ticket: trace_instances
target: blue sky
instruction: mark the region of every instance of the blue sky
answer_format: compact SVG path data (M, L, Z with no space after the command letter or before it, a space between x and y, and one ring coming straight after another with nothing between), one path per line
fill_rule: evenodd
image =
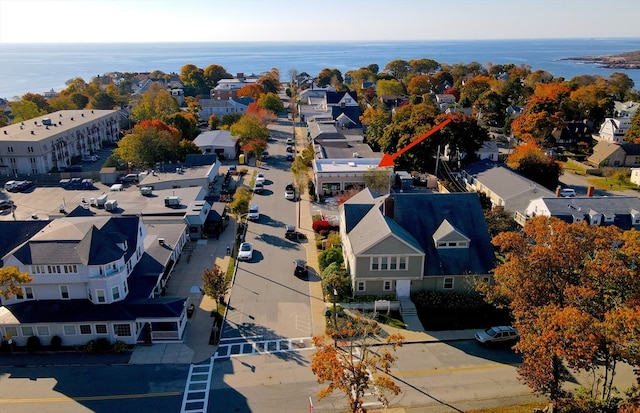
M640 1L636 0L316 0L24 0L0 0L0 43L93 42L244 41L301 41L450 40L536 38L640 38Z

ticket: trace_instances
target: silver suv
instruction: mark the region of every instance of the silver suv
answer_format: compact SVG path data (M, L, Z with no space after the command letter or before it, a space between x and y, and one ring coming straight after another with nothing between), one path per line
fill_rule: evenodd
M475 337L476 341L483 345L500 344L514 344L519 338L519 333L514 327L508 326L495 326L485 330L481 330L475 333Z

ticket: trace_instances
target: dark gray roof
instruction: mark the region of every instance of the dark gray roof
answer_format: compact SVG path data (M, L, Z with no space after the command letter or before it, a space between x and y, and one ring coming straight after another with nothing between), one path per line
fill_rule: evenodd
M338 119L342 115L347 116L353 123L353 127L361 127L362 125L360 119L361 111L359 106L347 106L343 107L337 106L331 107L332 119Z
M185 166L189 167L194 166L209 166L215 164L218 160L218 156L215 154L186 154Z
M158 298L119 302L112 304L96 305L87 300L38 300L21 302L4 306L22 324L51 323L111 322L129 322L141 318L155 318L162 319L179 317L185 305L186 298L178 297L158 297Z
M420 244L426 255L424 275L432 275L463 274L467 273L476 274L487 274L495 267L495 259L493 249L478 196L474 193L430 194L405 194L394 194L395 203L394 210L394 220L414 237ZM433 236L445 219L460 232L470 239L469 248L459 248L437 249L434 244Z
M51 222L47 220L31 220L29 221L0 221L0 232L2 235L0 238L0 258L4 256L15 248L29 239L47 225ZM0 259L0 266L5 265Z
M344 97L344 96L348 94L356 103L357 101L357 96L356 92L350 91L327 91L325 97L326 95L327 104L336 104L340 102Z
M597 197L545 198L541 198L549 211L550 215L571 223L575 222L573 217L581 217L588 220L589 216L599 212L604 216L614 216L613 222L607 222L601 221L601 225L614 225L622 229L627 230L633 228L640 229L640 225L633 225L632 214L640 213L640 198L634 197L614 196L616 197L598 196Z

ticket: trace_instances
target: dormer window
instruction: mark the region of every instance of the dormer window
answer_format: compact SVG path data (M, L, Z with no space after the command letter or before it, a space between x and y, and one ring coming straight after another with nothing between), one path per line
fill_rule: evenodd
M437 229L433 236L434 244L438 249L453 248L468 248L471 240L460 231L452 225L445 219Z
M605 214L604 217L604 222L607 223L613 223L615 218L615 214Z
M640 211L633 209L630 211L633 225L640 225Z

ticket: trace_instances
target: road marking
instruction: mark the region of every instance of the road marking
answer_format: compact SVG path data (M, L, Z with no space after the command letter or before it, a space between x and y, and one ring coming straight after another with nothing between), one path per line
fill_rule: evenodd
M47 403L62 402L90 401L103 400L135 399L140 398L167 397L182 395L184 392L163 392L161 393L129 394L117 395L93 396L67 397L53 397L35 398L13 399L0 399L0 404L38 403L47 402Z
M451 373L463 371L482 370L486 369L509 368L513 367L511 365L499 364L491 364L493 365L470 366L466 367L450 368L436 369L422 370L403 372L397 372L391 373L395 376L406 376L429 375L436 374Z

